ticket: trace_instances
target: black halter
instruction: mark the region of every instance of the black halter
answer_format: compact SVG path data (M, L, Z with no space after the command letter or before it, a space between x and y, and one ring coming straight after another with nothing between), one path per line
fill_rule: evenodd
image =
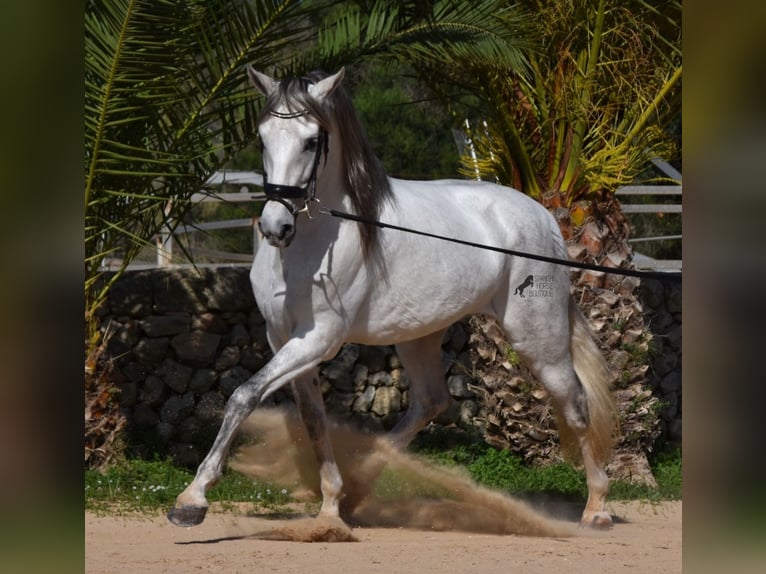
M267 200L276 201L285 206L295 218L300 213L306 211L310 217L308 209L309 203L316 201L316 188L318 167L323 152L325 156L325 165L329 148L329 138L326 130L320 128L317 147L314 158L311 175L306 187L274 184L267 182L267 173L264 173L264 189ZM309 113L306 109L288 113L272 111L270 115L283 119L291 119L301 117ZM296 199L298 198L304 199L304 204L302 208L298 209L286 199Z

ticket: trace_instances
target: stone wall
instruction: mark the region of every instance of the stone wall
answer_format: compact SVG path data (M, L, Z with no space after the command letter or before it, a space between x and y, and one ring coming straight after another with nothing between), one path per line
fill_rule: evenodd
M108 355L115 361L115 382L120 392L120 402L128 420L129 449L142 456L170 455L180 464L194 466L202 459L216 434L225 402L236 387L261 368L272 356L266 340L264 321L254 303L246 267L221 267L215 268L137 271L128 272L115 284L102 311L102 328L109 331ZM409 382L393 347L371 347L349 344L332 360L320 366L320 379L328 411L335 418L372 431L387 430L394 426L408 406ZM680 440L680 290L665 289L659 284L644 288L651 330L660 342L656 346L650 384L663 404L661 414L667 439ZM454 405L440 423L481 430L483 418L481 393L477 396L471 375L470 325L465 321L450 328L443 344L444 367ZM291 400L288 390L276 392L268 401L273 404Z
M652 343L650 351L649 385L654 393L660 400L660 411L661 439L680 444L682 435L682 378L681 374L682 352L682 290L680 282L665 282L657 280L642 280L640 297L644 307L645 321L652 335Z

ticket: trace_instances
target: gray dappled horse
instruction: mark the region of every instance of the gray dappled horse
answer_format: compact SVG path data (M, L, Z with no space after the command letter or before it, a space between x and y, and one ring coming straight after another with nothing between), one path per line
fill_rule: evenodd
M506 248L567 259L565 244L555 219L538 202L515 190L491 183L461 180L413 181L388 178L372 152L350 99L341 85L344 70L330 76L320 73L277 81L249 67L250 80L266 98L259 121L267 200L259 224L266 243L257 250L250 277L257 304L265 320L274 358L231 394L217 438L189 486L180 494L168 516L173 523L184 526L202 523L208 506L206 492L218 480L235 433L259 402L284 385L291 383L299 411L318 458L322 497L320 515L336 518L359 502L358 497L344 496L343 482L334 458L318 378L318 363L333 358L346 341L375 346L393 344L410 380L410 408L388 436L395 447L404 448L425 425L450 405L450 398L441 365L441 341L448 326L470 314L485 314L498 318L514 350L549 392L556 411L562 446L583 461L589 494L580 524L608 528L613 522L604 505L609 482L603 467L611 447L615 416L606 364L570 294L570 279L565 267L413 235L328 215L329 208L400 226ZM513 290L531 276L545 276L549 285L543 297L513 297Z

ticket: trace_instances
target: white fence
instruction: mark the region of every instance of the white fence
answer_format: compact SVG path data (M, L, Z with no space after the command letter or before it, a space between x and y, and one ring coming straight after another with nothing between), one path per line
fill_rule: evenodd
M682 213L682 196L681 173L664 161L655 158L652 163L669 178L678 182L678 185L647 185L625 186L620 188L615 192L619 199L634 196L665 197L671 196L679 198L677 202L671 203L629 203L621 201L622 212L626 214L676 214L680 217ZM638 269L673 271L682 271L682 259L655 259L640 252L640 247L636 244L665 240L682 241L682 234L644 237L633 237L629 241L635 245L633 262Z
M174 236L224 229L252 228L252 251L248 253L237 253L207 248L196 248L194 253L224 264L241 265L251 264L260 240L256 218L222 220L178 225L172 234L166 233L156 238L156 263L134 263L131 268L165 267L173 264ZM263 177L260 173L245 171L221 171L215 173L206 183L205 188L191 197L193 203L221 202L240 203L266 201L262 189ZM625 214L649 214L653 213L682 214L682 185L623 186L617 190L616 195L621 198L636 196L664 197L677 196L679 201L675 203L632 203L620 201ZM681 234L660 236L630 238L635 245L634 262L638 269L681 270L683 260L657 260L641 253L639 245L646 242L665 240L682 240ZM682 175L666 163L656 159L655 165L669 177L680 182ZM240 187L239 192L218 192L223 185Z

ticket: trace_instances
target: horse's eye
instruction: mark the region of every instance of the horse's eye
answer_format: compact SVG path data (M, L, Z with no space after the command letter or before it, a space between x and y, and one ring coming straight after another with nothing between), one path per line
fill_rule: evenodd
M319 142L319 138L317 137L313 137L309 139L308 139L305 144L304 151L309 152L316 152Z

